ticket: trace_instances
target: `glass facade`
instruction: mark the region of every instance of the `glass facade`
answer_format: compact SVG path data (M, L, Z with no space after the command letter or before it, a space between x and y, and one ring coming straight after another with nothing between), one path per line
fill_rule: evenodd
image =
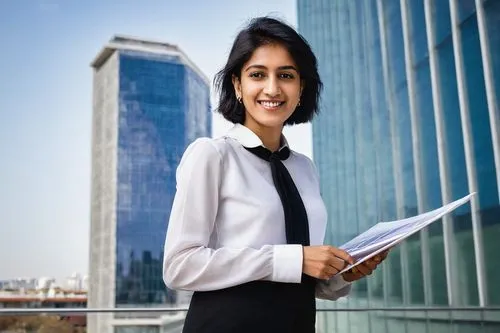
M175 293L167 291L161 278L162 272L163 245L168 218L175 193L175 175L177 166L187 145L199 136L210 136L210 115L209 94L207 85L193 70L171 57L152 57L145 54L122 51L119 58L119 85L117 202L116 241L116 306L146 304L175 304Z
M97 60L94 84L94 111L91 245L89 307L102 307L176 306L176 292L167 289L162 279L163 248L168 219L176 188L176 169L186 147L197 138L211 136L211 116L208 80L195 68L179 50L171 50L171 45L139 41L121 41L126 47L113 49L105 59ZM89 332L112 332L111 317L103 314L96 318L89 316ZM114 331L119 332L138 331L128 326L116 327ZM152 332L159 328L142 327L140 332ZM152 48L151 53L144 49L145 45ZM134 49L134 43L140 43L138 50Z
M500 224L498 171L499 144L500 28L500 1L483 0L479 11L474 0L413 1L409 0L298 0L298 27L316 53L324 86L320 114L313 122L313 154L321 178L322 192L329 214L329 223L325 243L340 245L377 222L394 220L426 212L474 191L478 193L474 200L394 249L384 264L368 279L355 283L350 297L334 302L318 301L318 307L329 308L439 306L499 306L500 290L496 281L500 268L493 256L499 252ZM318 332L485 332L488 327L479 324L479 316L451 311L433 315L424 311L371 313L353 312L321 313L318 317ZM491 318L491 332L500 329L500 318ZM451 323L450 318L461 318Z

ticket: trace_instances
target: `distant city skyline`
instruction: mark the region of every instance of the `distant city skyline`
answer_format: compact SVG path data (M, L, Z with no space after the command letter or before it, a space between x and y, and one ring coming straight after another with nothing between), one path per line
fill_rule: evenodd
M223 65L236 32L252 17L266 15L277 16L296 26L296 4L294 0L257 1L247 3L226 0L213 3L199 0L182 2L153 0L146 5L136 2L115 3L90 0L84 3L36 0L28 5L20 1L7 1L0 2L0 30L10 32L0 35L0 44L9 46L3 51L0 70L7 79L0 80L0 154L2 161L0 168L0 217L5 229L0 235L0 250L4 255L0 269L0 280L26 276L50 276L62 280L76 271L86 274L88 270L88 246L90 218L90 131L92 107L92 70L89 64L102 46L115 34L158 40L178 45L194 62L210 80ZM312 156L310 125L301 125L284 131L291 145L296 150ZM218 115L213 115L213 136L220 136L231 126Z
M28 291L29 290L51 289L60 288L66 290L87 290L88 286L88 275L81 274L77 272L75 272L67 276L63 279L58 280L53 277L47 276L20 277L9 279L0 279L0 291L5 289L22 290Z

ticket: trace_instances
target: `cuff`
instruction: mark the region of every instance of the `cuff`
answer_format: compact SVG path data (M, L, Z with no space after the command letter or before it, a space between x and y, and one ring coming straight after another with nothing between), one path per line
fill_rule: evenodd
M333 290L338 291L346 287L347 286L349 286L353 283L351 282L345 281L342 275L340 274L337 275L332 277L328 282L328 283L331 287Z
M316 297L321 299L332 300L337 300L338 298L347 296L350 292L352 283L345 281L341 275L337 275L326 281L323 280L319 281L316 287Z
M273 268L272 281L287 283L300 283L302 278L303 256L303 250L302 245L275 245L273 252Z

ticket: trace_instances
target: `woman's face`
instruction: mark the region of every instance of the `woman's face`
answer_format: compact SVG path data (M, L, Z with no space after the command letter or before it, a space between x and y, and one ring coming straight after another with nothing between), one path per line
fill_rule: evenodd
M246 112L244 125L252 129L265 127L270 128L282 128L284 123L292 114L298 105L302 89L301 82L297 66L286 48L278 44L266 44L258 48L253 52L252 56L243 66L241 72L241 78L232 78L236 96L241 96Z

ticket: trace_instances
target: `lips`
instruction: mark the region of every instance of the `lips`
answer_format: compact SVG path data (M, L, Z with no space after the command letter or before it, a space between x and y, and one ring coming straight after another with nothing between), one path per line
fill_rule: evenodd
M286 103L282 101L258 101L258 103L264 107L264 108L269 110L273 110L277 109L284 104Z

